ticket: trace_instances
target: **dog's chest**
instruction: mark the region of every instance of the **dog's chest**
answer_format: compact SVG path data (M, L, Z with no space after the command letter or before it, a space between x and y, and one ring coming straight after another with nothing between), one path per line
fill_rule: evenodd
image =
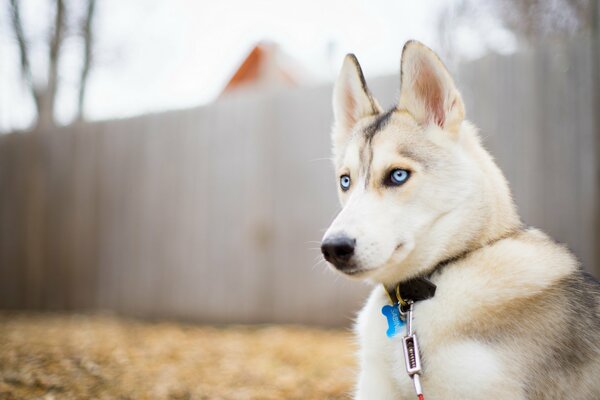
M415 306L414 324L423 364L423 374L421 379L425 393L429 394L428 398L445 398L442 394L448 394L453 387L462 393L466 390L475 395L480 392L494 391L505 370L498 353L486 344L467 339L450 341L446 338L451 335L449 322L457 311L445 306L445 301L437 301ZM361 346L361 368L375 368L385 372L400 398L413 398L415 394L413 385L406 371L402 343L403 332L391 338L386 337L387 323L386 318L381 314L381 309L388 301L382 290L375 289L359 316L357 330Z

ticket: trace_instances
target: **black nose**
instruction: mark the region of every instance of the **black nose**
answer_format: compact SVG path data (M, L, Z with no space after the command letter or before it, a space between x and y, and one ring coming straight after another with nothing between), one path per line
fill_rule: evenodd
M321 249L325 259L335 265L339 268L349 261L354 253L356 243L356 239L353 239L346 236L336 236L325 239L322 243Z

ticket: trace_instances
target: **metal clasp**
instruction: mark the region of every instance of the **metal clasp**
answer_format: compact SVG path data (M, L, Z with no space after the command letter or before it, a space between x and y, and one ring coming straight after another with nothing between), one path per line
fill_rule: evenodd
M407 336L403 338L403 347L405 359L406 367L408 373L410 377L421 372L421 365L419 352L417 339L415 335Z
M408 303L408 308L406 318L406 336L403 337L402 341L405 359L406 368L408 373L411 377L421 372L421 364L418 343L416 336L413 331L413 308L414 304L412 301Z
M408 375L412 378L417 395L421 395L423 394L420 382L421 366L420 353L417 338L413 331L413 301L408 301L408 309L406 313L406 336L403 337L402 341L406 367Z

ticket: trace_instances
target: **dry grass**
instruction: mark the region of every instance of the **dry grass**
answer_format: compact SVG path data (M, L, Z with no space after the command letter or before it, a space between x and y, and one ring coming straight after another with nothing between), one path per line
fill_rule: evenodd
M323 330L293 326L227 327L222 328L170 323L152 323L120 319L108 316L85 316L0 314L0 399L237 399L347 399L354 377L354 347L349 333L345 331Z

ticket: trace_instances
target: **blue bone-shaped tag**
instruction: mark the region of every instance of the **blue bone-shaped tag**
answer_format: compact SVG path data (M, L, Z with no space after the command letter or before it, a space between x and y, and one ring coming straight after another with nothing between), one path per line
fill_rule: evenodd
M405 324L405 323L401 318L399 309L397 305L385 305L381 310L383 315L387 318L388 328L386 332L387 337L391 338L400 333Z

